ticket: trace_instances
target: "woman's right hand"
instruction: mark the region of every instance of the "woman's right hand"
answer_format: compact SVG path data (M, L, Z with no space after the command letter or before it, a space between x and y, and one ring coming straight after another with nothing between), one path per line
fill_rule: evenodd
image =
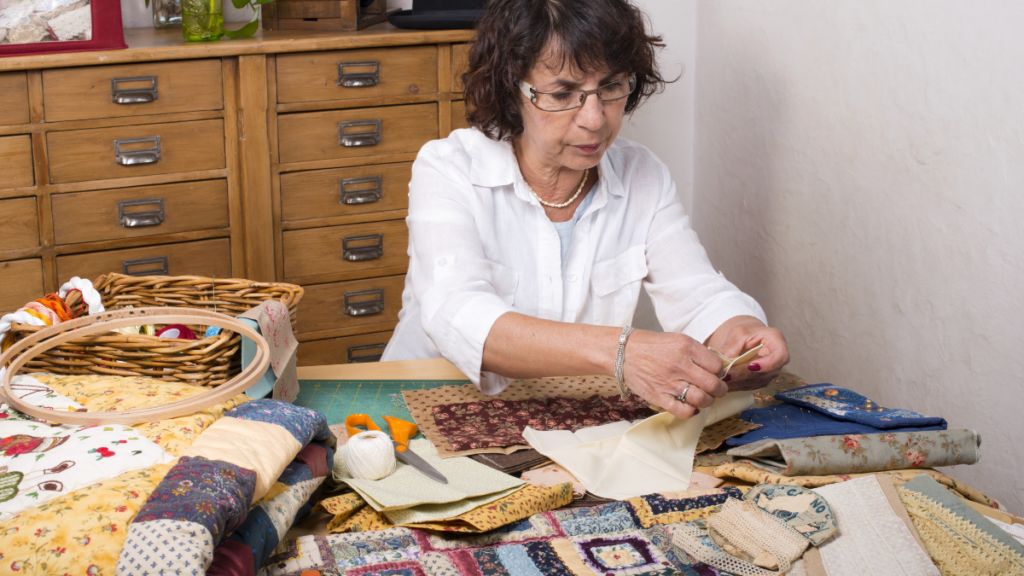
M717 377L724 367L720 358L701 343L687 336L680 334L635 330L627 340L623 367L625 382L630 389L650 403L662 407L679 418L688 418L697 414L700 408L710 407L716 398L724 396L728 391L728 385ZM686 390L686 403L681 402L678 397Z

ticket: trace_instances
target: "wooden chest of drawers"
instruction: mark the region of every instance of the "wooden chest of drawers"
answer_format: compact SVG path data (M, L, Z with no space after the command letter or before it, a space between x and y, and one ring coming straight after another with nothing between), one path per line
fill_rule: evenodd
M129 50L0 58L0 278L0 314L56 288L72 276L95 277L106 272L243 277L303 284L308 291L297 312L300 365L377 360L397 323L408 262L406 217L412 161L423 144L465 125L460 79L471 31L402 31L385 24L355 33L261 32L252 41L186 45L176 30L126 29Z

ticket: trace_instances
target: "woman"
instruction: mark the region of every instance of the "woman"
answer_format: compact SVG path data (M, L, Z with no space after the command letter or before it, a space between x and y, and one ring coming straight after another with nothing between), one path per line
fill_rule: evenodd
M626 0L492 0L478 26L463 84L471 128L425 145L415 161L410 189L410 262L399 323L382 359L386 361L444 356L488 394L498 394L512 378L601 374L617 376L618 383L681 418L689 418L730 390L763 387L788 361L787 345L780 331L767 327L760 305L716 273L690 227L667 168L643 146L617 138L624 116L665 85L654 60L662 39L647 34L643 14ZM648 290L665 333L629 329L642 285ZM723 365L708 345L732 357L763 343L758 359L719 378Z

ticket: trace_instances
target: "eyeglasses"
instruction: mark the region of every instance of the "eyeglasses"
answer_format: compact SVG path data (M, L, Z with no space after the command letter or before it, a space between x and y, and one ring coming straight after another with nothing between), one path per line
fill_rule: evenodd
M539 109L546 111L564 111L578 108L583 105L590 94L595 94L603 102L609 102L623 99L629 96L636 88L636 76L632 73L627 76L600 86L591 90L569 90L553 92L541 92L525 81L520 80L518 84L521 92Z

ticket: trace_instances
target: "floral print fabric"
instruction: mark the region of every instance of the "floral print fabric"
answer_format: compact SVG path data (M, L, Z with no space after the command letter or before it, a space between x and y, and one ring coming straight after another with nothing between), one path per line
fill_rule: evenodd
M714 471L714 475L719 478L732 477L755 484L764 482L768 483L800 486L812 488L843 482L871 474L841 474L821 476L783 476L756 467L747 462L740 461L720 465ZM918 470L894 470L872 474L884 474L893 478L901 484L921 474L928 476L963 498L997 509L1004 509L999 502L975 489L940 472L928 468Z
M512 524L532 515L561 507L572 501L571 484L564 483L554 486L540 486L528 485L507 496L459 515L429 522L401 524L400 526L445 532L481 533ZM328 526L329 533L357 532L388 529L395 527L384 515L375 511L357 494L345 494L321 501L316 507L335 516Z
M763 441L729 450L728 455L750 459L754 466L785 476L818 476L885 471L899 469L928 468L976 463L980 456L980 437L973 430L948 430L939 431L838 435Z
M33 378L62 395L80 404L90 411L95 412L144 408L162 405L192 397L209 391L207 387L135 377L105 376L73 376L46 374L33 374ZM141 434L161 447L173 456L181 456L202 433L226 412L250 400L243 394L224 402L190 415L137 425L135 427Z
M624 400L618 396L606 397L594 395L586 398L549 398L514 401L496 400L442 405L432 407L431 412L437 428L454 450L462 450L486 447L502 447L527 444L520 432L528 425L536 430L568 430L574 432L578 429L626 420L630 421L644 419L657 413L635 394Z
M842 387L826 383L803 387L799 389L786 391L776 394L776 398L785 402L815 410L841 420L846 420L882 429L905 427L939 426L945 430L947 422L941 417L927 417L909 410L896 408L886 408L857 393Z
M14 572L28 576L60 574L111 574L126 538L129 523L136 515L150 494L170 468L171 464L160 464L97 483L64 495L22 512L10 519L0 523L0 570Z

